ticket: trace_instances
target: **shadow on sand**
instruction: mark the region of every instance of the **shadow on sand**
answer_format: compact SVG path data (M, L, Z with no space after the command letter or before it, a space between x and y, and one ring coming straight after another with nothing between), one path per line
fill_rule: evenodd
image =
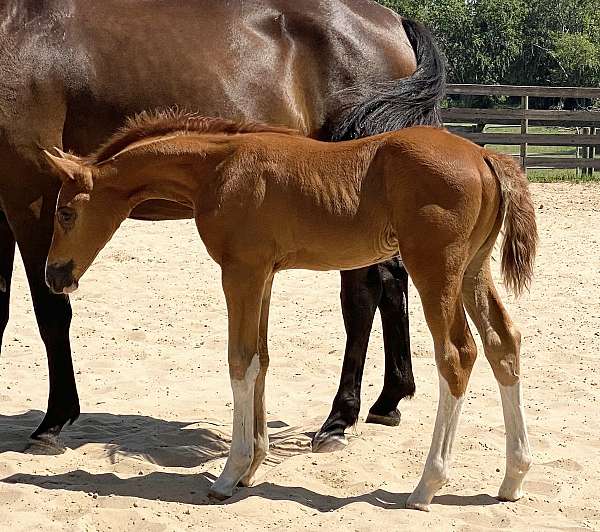
M50 447L33 442L29 437L43 417L43 411L31 410L23 414L13 415L0 415L0 453L13 451L34 454L59 454L67 448L75 449L90 443L103 445L113 464L118 455L138 458L163 467L175 467L194 468L218 458L226 457L229 451L231 426L209 421L169 421L146 416L103 413L82 413L76 423L63 429L61 436L61 447ZM275 464L290 456L310 452L310 443L313 433L299 427L291 427L282 421L269 421L269 428L278 430L270 435L271 463Z
M226 456L229 448L230 440L226 427L216 423L171 421L138 415L118 415L107 413L83 413L74 425L65 427L61 435L61 444L70 449L75 449L90 443L100 444L104 446L108 455L114 460L118 454L136 457L164 467L196 467L214 459ZM31 410L23 414L8 416L0 414L0 453L11 451L38 454L57 454L61 449L52 450L34 443L28 438L43 417L43 411Z
M68 473L59 475L15 474L0 481L11 484L27 484L50 490L54 489L97 493L100 496L112 495L197 505L220 504L226 505L233 504L250 497L258 497L274 501L291 501L320 512L334 511L351 504L361 502L385 509L404 509L409 493L394 493L380 489L357 496L341 497L321 494L302 487L294 486L280 486L266 481L250 488L237 488L232 497L224 502L215 501L208 496L208 491L214 479L213 475L202 473L197 475L159 472L123 479L111 473L93 474L80 470ZM486 494L469 496L444 495L434 498L433 504L460 506L483 506L499 504L498 500Z
M362 502L385 509L403 509L409 493L394 493L379 489L358 496L340 497L325 495L297 486L280 486L266 481L250 488L238 488L231 499L218 503L207 495L214 478L210 473L187 474L166 472L157 472L125 478L121 478L112 473L93 474L82 470L54 475L15 474L0 480L7 484L27 484L50 490L64 490L96 493L100 496L111 495L198 505L235 503L250 497L260 497L274 501L283 500L292 501L320 512L334 511L353 503ZM92 413L82 415L75 425L65 430L63 443L72 450L89 443L105 444L110 456L121 454L139 457L163 467L197 467L211 460L226 456L229 448L229 437L218 424L199 423L161 420L145 416ZM0 416L0 452L28 452L28 436L44 414L40 410L13 416ZM269 424L271 428L286 428L271 436L272 460L277 462L284 457L309 452L310 433L301 431L296 427L288 427L284 422L276 421ZM498 500L486 494L469 496L444 495L434 498L433 504L464 506L483 506L498 504Z

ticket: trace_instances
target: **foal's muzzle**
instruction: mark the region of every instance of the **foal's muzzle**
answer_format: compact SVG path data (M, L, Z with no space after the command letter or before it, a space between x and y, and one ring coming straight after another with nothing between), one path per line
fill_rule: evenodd
M57 294L67 294L75 291L78 287L78 283L73 274L74 264L72 259L68 263L62 264L53 263L46 266L46 282L51 291Z

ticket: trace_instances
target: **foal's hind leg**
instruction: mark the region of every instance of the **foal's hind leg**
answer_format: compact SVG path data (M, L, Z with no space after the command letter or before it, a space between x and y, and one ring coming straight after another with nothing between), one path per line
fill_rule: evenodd
M463 285L463 291L466 309L477 327L483 343L486 357L491 365L500 389L506 433L506 471L504 480L500 488L498 498L502 500L515 501L522 497L522 483L531 463L531 458L523 407L520 378L520 333L513 324L501 301L493 284L488 256L482 262L476 262L468 268Z
M462 276L461 253L455 250L455 255L449 257L442 251L421 249L415 252L412 257L406 257L405 264L420 294L426 319L434 341L435 356L439 379L439 402L431 445L420 482L407 501L407 508L427 510L434 495L447 481L452 447L456 432L460 413L470 375L476 356L476 347L467 323L460 293Z
M220 499L226 498L232 495L233 489L250 471L254 459L256 414L255 409L255 385L261 369L259 350L259 326L262 300L265 284L269 276L258 269L235 265L223 266L222 280L228 311L228 328L229 332L228 351L229 369L234 401L233 428L231 449L223 471L211 488L210 494Z
M265 398L265 381L269 363L268 346L268 324L271 294L272 290L273 275L266 281L263 295L260 316L258 348L259 352L260 370L255 384L254 395L255 424L254 431L254 456L249 470L240 481L240 485L247 486L251 485L255 473L268 454L269 442L267 424Z
M0 210L0 353L2 350L2 340L5 329L8 322L9 314L10 291L15 250L15 240L12 232L4 213Z

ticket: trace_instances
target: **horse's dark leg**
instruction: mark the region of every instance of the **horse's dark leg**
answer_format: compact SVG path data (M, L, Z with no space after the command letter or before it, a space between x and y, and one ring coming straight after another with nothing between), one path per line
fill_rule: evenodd
M366 422L395 426L400 423L400 414L397 408L399 401L406 397L412 397L415 392L415 386L412 368L409 329L408 304L408 275L400 260L396 258L378 265L379 272L383 287L383 293L379 303L383 331L385 355L385 367L384 386L379 397L370 409Z
M45 263L53 229L53 214L56 198L56 194L48 193L43 196L41 207L37 211L25 206L8 213L10 222L25 266L37 321L41 336L46 348L49 372L49 395L47 412L41 424L32 435L32 438L56 448L60 447L58 437L62 428L67 422L71 423L79 417L80 410L70 350L69 331L72 314L68 296L52 294L45 283Z
M346 443L345 430L357 423L360 407L360 394L362 377L370 333L375 313L382 294L382 286L377 265L356 270L341 272L341 297L342 309L347 338L339 389L334 399L331 412L319 432L314 436L312 444L313 451L329 451L343 447Z
M1 210L0 212L0 353L2 350L2 344L3 336L9 317L9 311L10 291L13 268L13 264L15 249L15 240L5 215Z

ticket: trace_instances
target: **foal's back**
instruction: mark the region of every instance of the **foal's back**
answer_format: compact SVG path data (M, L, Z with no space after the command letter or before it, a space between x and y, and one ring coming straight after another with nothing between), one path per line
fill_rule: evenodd
M400 131L342 143L329 144L298 136L263 133L240 136L231 140L236 146L234 154L221 168L220 206L222 223L228 226L229 233L239 226L240 233L253 235L250 243L255 249L265 243L265 253L273 253L280 268L350 269L382 261L398 253L397 233L411 230L420 209L429 206L479 213L484 181L494 182L478 146L443 130L425 127L416 127ZM494 204L495 186L483 195L491 208Z
M317 270L348 269L372 264L397 254L397 247L383 199L382 174L375 171L379 142L370 139L331 144L299 136L270 133L260 133L230 137L232 153L218 168L216 197L208 203L219 206L217 216L212 215L210 206L197 208L199 232L224 234L224 238L239 242L226 244L252 247L254 255L266 254L271 256L279 269L304 268ZM211 214L203 216L203 210ZM209 185L206 190L212 195Z

